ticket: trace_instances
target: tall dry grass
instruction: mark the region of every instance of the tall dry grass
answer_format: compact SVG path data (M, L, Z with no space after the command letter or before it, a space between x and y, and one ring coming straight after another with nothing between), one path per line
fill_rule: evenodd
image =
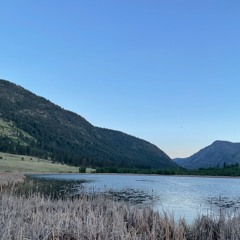
M0 198L0 239L7 240L21 240L25 239L38 240L75 240L79 239L88 240L107 239L105 240L142 239L163 239L168 240L172 239L177 240L190 239L201 240L220 239L224 240L229 239L240 239L240 216L237 215L231 218L223 216L219 219L212 217L198 217L192 225L187 225L183 219L179 221L175 221L173 216L166 214L160 214L155 212L150 208L140 209L136 207L132 207L125 203L113 201L104 196L96 196L82 195L78 198L72 200L68 199L60 200L53 200L36 195L25 197L3 194Z
M11 187L24 182L26 177L23 174L19 173L0 173L0 192L2 192L3 188L6 187Z

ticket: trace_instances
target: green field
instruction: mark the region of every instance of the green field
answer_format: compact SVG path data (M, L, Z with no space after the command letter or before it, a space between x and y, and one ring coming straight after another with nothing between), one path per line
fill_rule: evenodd
M70 166L63 164L57 163L53 163L50 161L29 156L15 155L14 154L2 153L0 151L0 172L13 172L34 173L32 172L41 173L75 173L79 172L79 168L78 167Z

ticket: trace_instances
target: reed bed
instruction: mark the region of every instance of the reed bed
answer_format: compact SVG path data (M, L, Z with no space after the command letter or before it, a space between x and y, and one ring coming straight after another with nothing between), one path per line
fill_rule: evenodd
M24 182L25 180L25 176L23 174L19 173L0 173L0 192L2 192L2 189L5 187L11 187Z
M172 240L181 240L185 239L206 240L218 239L225 240L229 239L234 240L240 239L240 215L236 215L232 217L223 216L219 219L212 216L199 216L192 225L187 225L184 219L175 221L173 216L166 213L161 214L155 212L150 208L139 209L122 202L117 202L105 196L93 195L91 196L84 194L74 199L59 199L55 200L35 194L31 196L16 196L13 194L3 194L0 198L0 239L5 240L25 240L29 239L34 240L76 240L80 239L87 240L98 240L102 239L111 240L136 239L153 240L157 239Z

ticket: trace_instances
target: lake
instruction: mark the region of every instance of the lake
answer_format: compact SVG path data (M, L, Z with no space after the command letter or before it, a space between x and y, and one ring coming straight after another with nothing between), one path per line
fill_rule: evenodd
M46 186L50 186L65 194L70 196L75 195L84 191L90 193L103 193L115 197L116 199L123 200L140 207L151 206L157 211L164 211L169 213L173 213L176 218L185 217L187 222L192 222L195 217L199 214L214 214L219 217L220 211L226 211L230 214L239 209L240 205L240 178L222 178L200 177L168 176L144 175L99 174L43 174L41 175L32 175L30 178L37 180L40 185Z

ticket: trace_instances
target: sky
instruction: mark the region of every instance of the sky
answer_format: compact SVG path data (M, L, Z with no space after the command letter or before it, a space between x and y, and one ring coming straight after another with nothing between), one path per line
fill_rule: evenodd
M72 0L68 1L50 0L35 1L31 0L0 0L0 78L13 82L69 110L76 112L96 126L118 130L146 140L156 145L171 157L187 157L216 140L226 140L234 142L240 142L240 27L240 0L234 0L147 0L100 0Z

